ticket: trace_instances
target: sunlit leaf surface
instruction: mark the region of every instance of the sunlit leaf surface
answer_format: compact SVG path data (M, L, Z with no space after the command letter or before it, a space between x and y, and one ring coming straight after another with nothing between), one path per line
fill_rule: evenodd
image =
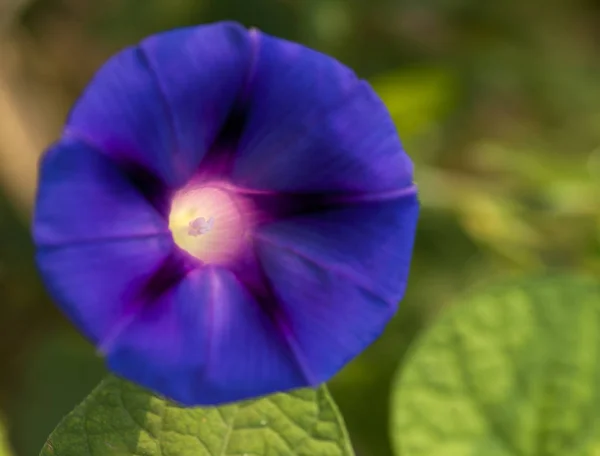
M404 456L466 456L475 455L498 456L593 456L600 451L600 305L600 286L595 281L572 277L533 279L499 285L470 297L443 315L417 343L396 381L392 409L392 434L397 454Z
M97 387L85 401L63 420L47 441L40 456L164 456L168 455L187 456L221 456L230 455L275 456L349 456L353 455L342 419L326 388L297 390L288 394L279 394L256 400L221 407L201 408L182 408L156 397L132 384L110 376Z

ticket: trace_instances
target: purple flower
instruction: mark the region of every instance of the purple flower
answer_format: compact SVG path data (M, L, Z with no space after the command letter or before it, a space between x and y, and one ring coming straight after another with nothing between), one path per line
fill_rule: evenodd
M117 54L100 69L71 112L62 137L42 158L33 232L40 271L53 298L80 330L98 347L113 372L186 405L217 404L325 382L380 335L405 291L418 212L411 160L405 155L389 114L370 86L336 60L304 47L231 23L219 23L161 33Z

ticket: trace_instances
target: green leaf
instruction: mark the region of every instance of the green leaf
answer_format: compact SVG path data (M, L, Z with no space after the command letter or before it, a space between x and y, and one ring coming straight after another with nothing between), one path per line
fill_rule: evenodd
M298 390L287 394L278 394L256 400L218 407L200 408L181 408L130 383L110 376L92 392L89 397L63 420L52 434L41 452L41 456L169 456L296 456L349 456L353 454L342 419L326 388Z
M473 294L464 303L447 311L413 347L409 360L396 379L392 404L392 436L397 454L404 456L594 456L600 453L600 285L591 279L570 277L552 278L546 277L504 283Z

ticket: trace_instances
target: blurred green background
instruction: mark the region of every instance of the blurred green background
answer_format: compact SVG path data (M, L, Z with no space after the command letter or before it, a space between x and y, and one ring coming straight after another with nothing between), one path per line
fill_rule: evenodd
M97 68L111 53L155 31L229 18L334 55L372 83L390 109L407 150L415 162L422 209L409 288L400 310L382 338L350 365L330 384L359 455L389 456L388 411L390 380L412 340L435 319L440 309L475 284L503 275L562 270L600 274L600 31L600 3L596 0L506 0L497 3L472 0L205 0L0 0L0 414L4 417L15 456L35 456L58 421L94 387L104 373L102 362L52 305L36 274L28 229L39 153L58 135L67 110Z

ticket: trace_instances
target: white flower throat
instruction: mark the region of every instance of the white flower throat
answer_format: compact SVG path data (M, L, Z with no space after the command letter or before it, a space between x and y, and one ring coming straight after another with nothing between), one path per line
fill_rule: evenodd
M235 192L214 183L213 185L184 189L178 192L173 199L169 219L169 225L174 241L178 247L205 263L222 264L229 262L238 254L246 238L246 232L251 219L244 205Z

